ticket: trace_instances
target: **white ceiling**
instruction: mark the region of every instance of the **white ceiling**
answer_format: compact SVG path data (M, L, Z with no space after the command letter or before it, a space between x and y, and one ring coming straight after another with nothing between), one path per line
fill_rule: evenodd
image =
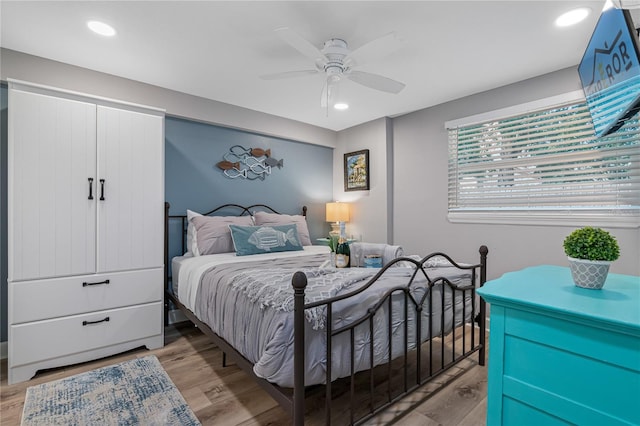
M381 117L398 115L578 64L605 1L572 0L568 1L227 1L2 1L0 5L2 47L115 75L339 131ZM358 68L403 82L407 87L397 95L376 91L347 80L340 83L340 94L349 100L350 109L342 112L320 108L320 95L324 80L320 74L284 80L262 80L259 75L314 68L312 62L283 41L273 30L287 26L319 48L330 38L343 38L354 49L394 30L403 41L402 47L389 55L372 60ZM570 28L556 28L553 21L559 14L580 6L588 6L592 12L585 22ZM113 39L92 34L85 25L88 19L99 19L112 25L119 32Z

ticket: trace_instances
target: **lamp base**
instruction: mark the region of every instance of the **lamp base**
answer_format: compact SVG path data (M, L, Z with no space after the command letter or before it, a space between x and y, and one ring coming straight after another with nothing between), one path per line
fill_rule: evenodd
M329 232L329 236L334 236L338 237L341 235L340 228L340 223L338 222L331 222L331 231Z

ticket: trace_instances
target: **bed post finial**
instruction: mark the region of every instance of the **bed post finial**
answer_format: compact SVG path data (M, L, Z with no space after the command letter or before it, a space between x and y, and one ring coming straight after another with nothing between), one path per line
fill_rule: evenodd
M302 207L302 214L306 219L307 213L307 211L308 209L306 205Z
M487 246L483 245L479 248L480 257L481 269L480 282L480 286L484 285L486 281L486 275L487 257L489 250Z
M307 285L307 277L303 272L297 271L293 276L292 281L292 285L294 289L294 380L293 423L296 426L304 426L304 419L305 381L305 314L304 310L305 300L305 289Z

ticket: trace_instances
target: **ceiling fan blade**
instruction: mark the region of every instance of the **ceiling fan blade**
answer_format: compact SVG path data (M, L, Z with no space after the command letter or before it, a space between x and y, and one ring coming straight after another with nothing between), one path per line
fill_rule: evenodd
M380 59L397 50L403 45L403 40L394 32L392 32L366 43L353 51L345 57L344 61L346 66L354 66L363 64L373 59Z
M302 37L294 31L287 27L283 27L275 30L275 31L281 39L307 57L316 62L321 61L325 61L326 59L325 55L315 46L310 42Z
M357 83L370 88L390 93L396 94L403 90L406 85L398 81L379 75L361 71L352 70L349 74L345 74L347 78Z
M317 70L298 70L300 71L295 71L283 72L271 74L261 75L260 78L264 80L274 80L299 77L316 74L320 72Z

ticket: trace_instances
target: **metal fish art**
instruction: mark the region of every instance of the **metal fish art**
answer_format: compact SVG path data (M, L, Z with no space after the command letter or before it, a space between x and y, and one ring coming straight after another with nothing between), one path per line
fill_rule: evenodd
M268 158L264 160L264 162L267 166L281 168L283 167L283 159L278 160L272 157L268 157Z
M247 149L239 145L235 145L230 148L229 152L233 155L239 158L243 158L250 155L251 148Z
M217 167L223 170L228 170L233 169L240 170L240 162L233 162L225 160L217 163Z
M260 157L264 156L269 157L271 156L271 150L269 149L265 150L261 148L251 148L250 152L252 156L256 157Z
M250 235L247 241L260 249L268 251L276 247L282 247L286 245L287 241L295 246L299 246L300 244L295 236L295 231L291 229L285 233L270 227L261 227Z
M239 170L235 169L231 169L229 170L224 170L224 174L228 177L234 179L239 177L242 178L247 179L247 169Z
M258 162L249 166L249 168L253 173L260 174L270 174L271 172L271 167L266 165L262 162Z
M245 148L240 145L234 145L223 156L223 161L218 162L216 166L222 170L225 176L232 179L239 178L250 180L265 180L266 176L271 175L273 166L279 169L283 168L283 159L278 160L271 157L271 150L260 148Z

